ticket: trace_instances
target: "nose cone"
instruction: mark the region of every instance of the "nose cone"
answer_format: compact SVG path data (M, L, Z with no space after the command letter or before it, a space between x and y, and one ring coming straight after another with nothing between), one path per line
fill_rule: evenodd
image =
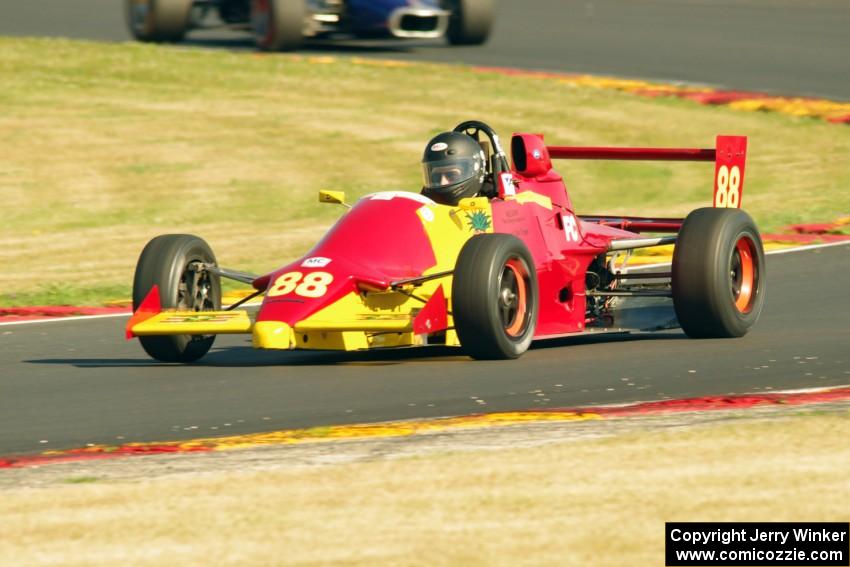
M293 330L310 317L342 318L348 320L362 306L361 291L388 290L391 281L421 276L424 271L437 263L430 238L417 211L435 204L431 201L415 193L396 192L381 192L361 198L306 256L268 275L265 297L256 318L254 344L263 348L290 348L302 338L300 333L296 336Z

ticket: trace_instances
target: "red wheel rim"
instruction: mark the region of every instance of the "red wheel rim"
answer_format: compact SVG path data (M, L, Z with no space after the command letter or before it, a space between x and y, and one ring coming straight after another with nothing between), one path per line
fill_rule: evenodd
M505 264L500 278L499 293L499 305L500 315L506 334L513 338L520 337L525 331L527 327L528 301L528 273L523 263L516 259L511 259Z
M752 308L756 292L758 277L758 267L756 263L756 252L754 243L749 236L742 236L736 243L732 256L730 270L731 287L736 309L742 313L748 313Z

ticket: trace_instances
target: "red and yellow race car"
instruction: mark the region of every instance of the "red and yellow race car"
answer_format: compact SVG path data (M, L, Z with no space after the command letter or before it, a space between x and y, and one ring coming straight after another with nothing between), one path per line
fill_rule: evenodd
M428 144L423 160L426 188L423 192L382 192L366 195L350 207L340 192L321 191L319 200L350 208L306 255L260 277L220 267L210 247L198 236L166 234L149 241L137 263L133 293L134 313L125 329L128 338L138 337L145 351L158 361L191 362L206 354L218 333L251 334L254 348L352 350L438 345L456 346L475 359L506 359L520 357L534 340L580 333L681 327L689 337L739 337L757 322L765 297L764 251L756 224L740 207L744 185L746 137L718 136L713 149L680 149L547 146L540 134L514 134L511 140L512 167L496 133L484 123L469 120ZM597 159L707 161L714 162L713 207L695 209L685 219L577 215L561 176L552 167L552 159ZM635 249L675 244L671 268L630 269L625 261ZM255 293L225 310L221 306L220 277L251 284ZM633 316L637 307L666 302L668 319L651 323ZM263 301L255 313L239 308L244 301L261 296Z

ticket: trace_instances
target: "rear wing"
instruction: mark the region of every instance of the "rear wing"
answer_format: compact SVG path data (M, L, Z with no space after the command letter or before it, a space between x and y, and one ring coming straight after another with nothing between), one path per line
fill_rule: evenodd
M703 161L715 163L713 198L713 206L719 208L740 208L742 203L747 143L747 136L725 136L721 135L716 137L716 147L712 149L654 148L600 147L574 147L546 146L551 159L641 160L654 161Z

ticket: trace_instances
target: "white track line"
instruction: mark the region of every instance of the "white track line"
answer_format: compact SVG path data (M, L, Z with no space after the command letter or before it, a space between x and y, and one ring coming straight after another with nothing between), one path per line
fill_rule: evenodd
M0 327L7 326L41 323L48 323L65 321L86 320L100 319L122 317L129 317L132 313L128 311L120 313L103 314L97 315L88 315L64 317L58 317L20 321L4 322L0 322ZM241 305L244 307L255 307L260 305L260 303L248 303Z
M60 317L10 322L0 322L0 327L41 323L63 322L68 321L101 319L106 318L125 317L129 316L130 312L112 314ZM793 248L777 250L766 252L767 255L782 254L850 244L850 240L837 242L811 245ZM629 269L634 270L661 267L669 265L669 261L663 263L631 266ZM246 307L259 305L259 303L250 303L245 305Z
M850 240L844 240L846 241L841 241L829 243L808 245L795 248L782 249L778 250L774 250L766 253L769 254L782 254L786 253L810 250L820 248L824 248L845 245L850 244Z
M57 317L41 319L5 322L0 322L0 326L9 326L29 324L65 321L88 320L98 319L120 317L128 317L131 313L128 311L121 313L104 314L96 315L89 315L62 317Z
M814 249L825 248L850 244L850 240L820 244L808 245L799 247L767 251L765 255L775 255L795 252L806 251ZM663 267L671 264L670 262L661 262L663 263L649 264L640 264L626 267L627 271L633 270L632 271L645 269Z

